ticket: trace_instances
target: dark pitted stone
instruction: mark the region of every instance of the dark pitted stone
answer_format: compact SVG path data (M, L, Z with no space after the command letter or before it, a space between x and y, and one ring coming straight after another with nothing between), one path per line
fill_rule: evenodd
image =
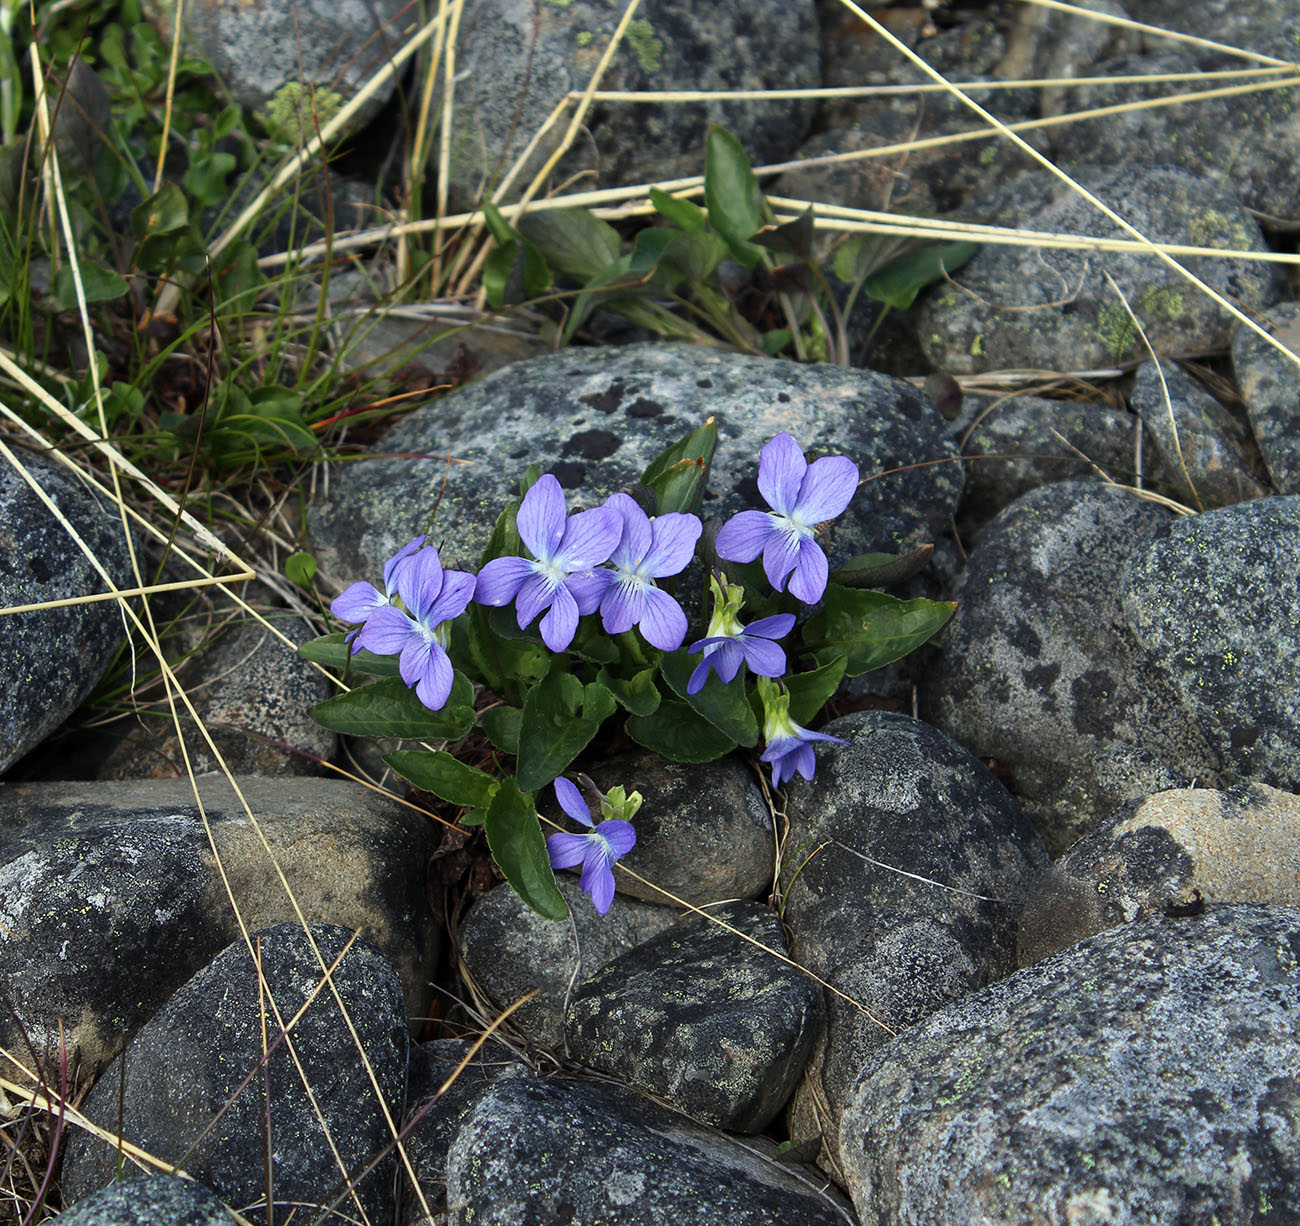
M739 1142L690 1122L631 1090L608 1084L512 1078L497 1082L478 1099L448 1153L447 1188L450 1226L492 1221L495 1226L547 1226L559 1222L614 1222L625 1226L851 1226L851 1213L823 1190L826 1182L769 1156L753 1138Z
M1225 346L1231 334L1232 318L1191 282L1156 258L1132 253L1108 253L1007 246L986 246L952 278L957 284L932 290L920 306L917 328L921 344L933 366L950 374L1025 368L1059 371L1099 368L1146 356L1148 348L1105 274L1112 278L1157 353L1196 353ZM1127 163L1112 167L1066 166L1074 179L1150 240L1239 250L1263 248L1259 225L1224 187L1185 171ZM1039 168L1016 177L992 197L971 204L976 214L997 217L1000 224L1056 233L1132 238L1048 170ZM1274 300L1276 280L1271 264L1188 256L1179 263L1243 309L1260 309Z
M1129 18L1139 22L1241 48L1257 50L1260 37L1273 24L1295 14L1291 0L1203 0L1195 6L1185 6L1178 0L1127 0L1125 7ZM1168 50L1170 41L1154 33L1147 33L1144 38L1153 50Z
M225 1204L202 1184L168 1175L150 1175L130 1178L88 1196L57 1216L68 1226L231 1226L235 1219Z
M565 94L586 89L624 11L616 0L573 0L536 6L513 0L491 0L467 10L458 42L453 151L449 185L454 208L475 207L513 165ZM816 11L812 0L712 3L704 10L686 0L644 0L600 81L600 89L641 91L799 88L821 85ZM557 182L582 171L585 186L654 182L701 173L705 128L711 123L723 124L738 140L755 165L781 160L798 145L813 114L808 102L750 99L678 104L597 103L588 113L583 135L555 172ZM516 195L538 172L568 125L571 108L516 180Z
M239 935L190 783L156 780L132 783L0 784L0 981L17 1018L0 1011L0 1046L25 1054L28 1040L49 1059L58 1055L60 1017L69 1059L85 1068L103 1064L172 994ZM438 842L430 822L358 785L338 781L237 779L238 783L308 919L339 923L377 945L398 969L414 1017L425 1014L440 935L428 902L425 864ZM205 778L200 786L214 842L247 926L263 927L293 919L293 910L259 837L224 778Z
M1297 391L1297 367L1295 362L1248 328L1240 326L1234 335L1232 349L1233 364L1253 433L1275 488L1281 493L1300 494L1300 395ZM1263 323L1270 333L1294 352L1300 349L1300 302L1288 302L1279 305L1265 315Z
M1120 605L1119 582L1127 556L1169 524L1170 513L1155 504L1099 482L1065 482L1032 491L1010 505L986 527L955 591L958 611L939 639L941 650L921 688L921 714L981 758L993 758L1010 774L1017 794L1054 850L1061 850L1124 801L1205 778L1217 763L1174 689L1135 644Z
M216 71L236 101L248 109L270 113L296 106L307 138L326 125L343 104L351 100L399 48L409 32L413 14L398 0L296 0L291 7L267 0L208 0L184 7L185 32ZM392 81L364 107L360 120L375 114L393 91Z
M1095 933L1148 915L1192 916L1211 903L1255 903L1300 906L1300 797L1258 784L1240 784L1226 791L1187 789L1162 792L1124 807L1078 841L1035 887L1022 916L1019 959L1026 966Z
M406 1085L407 1015L397 977L377 950L344 928L312 924L312 936L327 969L352 944L330 976L373 1071L374 1085L362 1069L361 1057L329 987L319 990L324 972L301 927L289 923L253 933L263 981L242 939L227 949L176 993L96 1082L81 1110L101 1127L121 1133L162 1160L178 1163L255 1222L283 1221L295 1206L333 1206L326 1220L361 1217L390 1222L395 1214L396 1159L390 1154L363 1178L361 1172L393 1138L383 1111L399 1119ZM112 1146L81 1132L71 1137L63 1168L63 1194L70 1203L114 1179L119 1157ZM286 1024L314 996L290 1031L297 1066L285 1042L278 1043L259 1069L265 1048L283 1034L270 1001ZM273 1214L267 1214L266 1145L271 1147ZM342 1186L346 1171L353 1190Z
M328 499L317 500L310 515L310 532L324 568L343 583L366 575L376 582L384 560L425 527L436 504L433 530L447 560L475 566L496 519L531 463L556 475L573 505L593 505L638 479L653 457L714 416L721 431L703 514L720 517L762 502L756 483L759 451L776 432L789 431L805 449L847 454L867 477L888 471L890 475L861 485L848 511L819 537L833 566L866 551L900 552L941 534L961 495L962 474L957 463L924 464L956 456L941 416L922 395L902 380L860 370L738 355L697 346L655 344L568 351L512 365L416 411L384 436L372 457L335 476Z
M654 885L647 885L628 874L616 872L617 889L622 895L671 906L677 905L669 894L697 907L734 898L756 898L771 886L775 851L773 820L751 769L734 756L700 766L672 762L654 754L640 753L609 759L592 766L589 773L603 790L619 784L642 793L643 803L635 818L637 845L619 863Z
M465 970L475 984L501 1009L538 987L541 994L517 1008L508 1022L541 1048L563 1051L565 1010L573 986L615 958L663 931L680 917L679 911L629 899L616 892L609 913L599 916L573 874L559 874L556 882L571 911L567 920L547 921L525 905L507 884L499 885L475 904L457 929L458 952Z
M824 993L828 1022L795 1100L790 1132L798 1141L822 1134L828 1163L834 1167L840 1114L849 1089L868 1054L939 1007L1013 970L1016 922L1027 879L1047 864L1043 846L1024 813L988 769L936 730L910 717L886 712L863 712L830 722L825 730L850 742L845 747L819 745L816 780L792 784L786 809L790 823L781 882L794 959L844 994Z
M1150 670L1171 686L1218 759L1223 782L1256 781L1292 791L1300 790L1300 623L1300 495L1262 499L1182 519L1134 551L1123 573L1121 589L1122 609Z
M1138 369L1130 401L1156 442L1164 472L1174 494L1198 508L1230 504L1265 496L1268 489L1251 475L1247 451L1250 433L1198 382L1173 363L1146 362Z
M841 1147L847 1182L862 1221L883 1224L980 1222L993 1226L1058 1226L1062 1223L1106 1223L1116 1226L1174 1226L1194 1222L1228 1226L1300 1220L1300 1151L1294 1121L1300 1117L1300 1043L1294 1021L1300 1008L1300 909L1239 905L1218 907L1191 919L1149 918L1099 935L948 1007L868 1056L844 1114Z
M1024 396L994 399L978 395L965 399L962 415L952 427L964 457L977 457L965 465L967 474L960 515L964 528L979 528L1023 493L1050 483L1094 475L1093 463L1118 482L1129 483L1133 477L1136 437L1143 426L1131 415L1102 404Z
M235 774L268 776L320 773L335 751L338 737L311 718L310 709L337 692L328 679L260 623L247 622L210 641L183 662L177 673L228 770ZM124 738L98 772L100 779L177 778L185 776L186 766L170 711L163 705L159 710L138 712L108 729ZM197 775L221 769L221 765L183 707L177 707L184 726L189 768ZM297 642L314 636L297 619L275 618L271 624Z
M0 772L4 771L64 721L89 694L124 641L124 622L115 600L3 616L0 655L0 692L6 696L0 715ZM108 590L86 556L20 474L7 463L0 466L0 607L11 607L94 594ZM22 449L16 452L26 470L59 509L119 588L135 586L121 521L58 466Z
M786 1103L802 1073L820 1023L819 990L805 975L752 943L786 954L781 918L764 906L741 902L710 909L708 917L691 917L614 960L577 987L570 1001L565 1025L570 1055L577 1060L663 1099L698 1121L742 1134L762 1131Z

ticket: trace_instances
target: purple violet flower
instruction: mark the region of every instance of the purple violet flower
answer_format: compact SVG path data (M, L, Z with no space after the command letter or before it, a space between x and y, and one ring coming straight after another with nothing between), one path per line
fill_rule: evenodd
M714 598L714 606L706 636L689 646L689 653L704 652L701 661L689 678L687 696L697 694L706 683L709 670L713 670L725 685L734 680L743 662L755 675L773 678L784 675L787 665L784 651L773 640L783 637L793 628L796 618L791 614L780 614L760 619L747 627L740 623L738 615L743 603L743 587L719 582L711 576L710 585Z
M794 723L789 714L789 694L770 681L760 680L757 686L764 705L765 716L763 733L766 746L759 760L771 765L773 786L779 788L784 780L797 773L810 782L815 772L816 760L812 742L819 741L845 745L846 741L830 735L812 731Z
M744 511L733 516L719 531L716 545L719 556L736 562L750 562L762 554L764 570L775 590L782 591L789 575L789 591L804 603L816 603L824 593L828 577L828 564L824 552L814 539L817 526L841 515L853 497L859 478L857 466L845 456L825 456L809 465L793 436L780 432L765 445L760 454L758 485L772 512Z
M542 610L548 610L539 625L545 646L556 652L564 650L573 639L579 617L595 610L607 584L592 573L592 568L607 560L618 544L622 531L622 521L615 510L601 506L566 517L564 496L557 478L545 473L525 494L517 515L517 532L534 559L506 556L488 561L479 573L475 597L478 603L500 607L515 601L519 628L525 628Z
M589 806L574 783L561 776L554 780L556 798L567 815L580 824L590 828L587 833L555 833L546 839L549 860L553 869L571 868L581 863L583 867L580 882L581 889L590 896L597 912L603 916L609 909L615 890L612 865L630 851L636 842L635 830L629 821L618 819L604 820L594 827Z
M687 618L677 601L656 586L654 579L676 575L688 565L703 528L698 516L687 513L667 513L651 520L633 498L624 493L615 493L603 505L618 512L622 525L622 536L610 559L614 569L594 572L605 587L599 606L605 631L617 635L637 626L648 643L663 651L675 651L681 644L687 631Z
M445 648L448 637L447 623L463 612L475 591L476 577L466 572L442 569L437 548L426 547L409 556L396 570L396 587L405 611L388 602L372 610L357 634L354 650L361 647L380 655L400 655L399 674L407 686L413 686L421 703L430 710L440 710L448 699L454 679L453 669Z
M364 623L377 609L391 605L397 590L397 581L409 558L422 547L428 537L422 535L410 541L386 562L383 571L385 592L381 593L366 581L355 582L334 599L330 607L333 614L346 623ZM362 649L357 640L361 627L359 625L346 636L353 654Z

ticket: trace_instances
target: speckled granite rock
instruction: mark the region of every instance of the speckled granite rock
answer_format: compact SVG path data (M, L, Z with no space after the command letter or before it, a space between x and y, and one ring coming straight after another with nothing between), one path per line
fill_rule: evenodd
M604 966L575 989L566 1015L566 1037L572 1058L662 1099L700 1122L735 1132L754 1133L764 1129L788 1101L810 1052L820 1021L819 989L799 971L750 942L786 953L780 916L756 903L733 903L709 910L708 918L692 916Z
M830 722L824 730L850 742L847 746L820 745L814 783L793 782L786 808L790 824L781 885L785 899L783 917L792 930L791 957L845 995L825 991L827 1025L794 1102L790 1133L796 1141L824 1135L824 1161L834 1170L839 1119L849 1088L868 1054L936 1009L1014 970L1015 924L1027 879L1046 865L1046 854L1027 817L986 768L935 729L905 715L864 711Z
M1107 928L1152 915L1190 916L1212 903L1255 903L1300 906L1300 797L1258 784L1242 784L1225 791L1190 789L1163 792L1125 806L1075 844L1037 884L1021 918L1020 961L1024 966Z
M1178 0L1127 0L1126 9L1133 20L1240 48L1255 49L1260 34L1272 24L1294 14L1292 0L1204 0L1193 8L1182 6ZM1169 41L1153 33L1145 34L1148 46L1163 51L1169 47Z
M518 0L490 0L467 11L458 42L453 155L450 186L454 208L473 207L510 167L565 94L586 88L624 10L615 0L570 0L538 6ZM808 87L820 84L817 20L813 0L782 3L772 0L743 5L716 0L704 6L676 0L644 0L600 83L601 90L704 90ZM743 100L680 105L599 103L589 112L583 139L556 170L557 181L581 170L596 171L593 186L659 181L702 172L704 130L709 123L720 123L736 136L755 165L784 158L799 142L813 113L808 103ZM515 184L521 190L541 166L567 125L560 124Z
M1198 382L1173 363L1146 362L1138 369L1130 401L1156 442L1166 476L1176 497L1189 500L1195 508L1230 504L1264 496L1269 491L1251 475L1247 454L1248 436L1246 429Z
M59 1219L69 1226L229 1226L235 1221L226 1205L201 1183L160 1174L130 1178L85 1197L74 1206L59 1213Z
M1169 511L1099 482L1064 482L1029 492L1005 509L985 529L954 594L959 610L938 640L941 650L922 683L920 713L973 753L996 760L1011 775L1015 791L1054 850L1061 850L1123 801L1189 783L1193 775L1205 780L1218 760L1183 707L1179 693L1135 645L1119 600L1119 580L1129 554L1169 524Z
M1172 688L1217 758L1223 782L1256 781L1292 791L1300 790L1300 623L1300 495L1256 500L1178 520L1164 533L1136 548L1124 569L1120 594L1125 615L1150 672Z
M1091 252L986 245L954 278L958 285L934 288L920 306L917 335L934 367L954 375L1001 369L1079 370L1105 367L1148 354L1145 345L1103 272L1111 275L1157 353L1174 355L1223 347L1230 335L1232 319L1183 276L1151 256ZM1166 242L1243 249L1262 246L1263 238L1255 221L1224 188L1184 171L1127 163L1103 169L1072 164L1065 167L1074 178L1148 238ZM1013 178L996 196L972 203L975 213L996 217L1001 225L1103 237L1130 237L1048 171L1038 168ZM1271 266L1259 262L1189 258L1179 262L1243 309L1259 309L1274 300L1277 280Z
M330 681L260 623L248 622L231 628L181 664L177 672L227 769L236 774L265 776L321 773L337 747L337 736L311 719L309 709L337 692ZM97 773L100 779L176 778L185 776L186 764L171 715L164 702L157 710L145 710L109 726L109 734L124 737ZM183 707L176 704L184 729L189 768L198 775L220 769L220 762ZM298 642L314 637L299 619L271 618L273 627Z
M358 1174L392 1138L377 1092L393 1117L400 1115L406 1079L407 1019L400 987L390 966L368 942L355 941L330 976L374 1072L373 1086L359 1069L359 1054L330 989L322 990L293 1025L291 1037L297 1064L283 1041L274 1048L259 1076L264 1041L273 1043L281 1032L267 992L287 1023L313 995L324 974L303 930L294 923L255 932L266 989L241 939L181 988L102 1075L81 1109L103 1128L116 1129L163 1160L179 1163L254 1221L282 1220L297 1203L334 1205L342 1212L389 1222L395 1214L395 1159L390 1153L363 1179ZM112 1146L79 1132L71 1136L63 1168L63 1194L70 1203L114 1178L118 1156ZM313 924L312 934L327 968L354 938L347 929ZM274 1213L267 1213L265 1111L273 1130L271 1167ZM355 1192L339 1187L346 1171L354 1176ZM204 1131L223 1108L219 1127ZM297 1067L313 1091L309 1100Z
M701 766L673 763L654 754L639 753L611 758L592 766L589 772L602 791L619 784L641 792L644 802L636 816L637 844L619 863L662 889L647 885L626 873L617 873L617 889L623 896L671 906L677 905L663 890L697 907L733 898L757 898L770 888L776 851L773 820L751 768L735 755ZM558 805L546 811L559 820Z
M124 623L115 601L108 601L7 615L2 620L3 648L0 652L0 691L6 696L0 715L0 772L4 771L64 721L88 695L124 642ZM0 607L12 607L108 591L89 561L19 473L6 463L0 465ZM20 448L15 454L85 542L120 589L135 585L120 518L98 502L59 466Z
M267 0L209 0L184 6L184 30L219 75L236 101L251 110L270 111L276 104L283 109L299 108L307 134L326 124L344 103L350 101L401 45L412 26L413 14L398 0L298 0L290 7ZM368 103L359 120L375 114L394 90L392 81ZM172 0L157 0L156 6L168 15L163 25L169 28Z
M1118 482L1132 481L1141 422L1131 415L1102 404L1026 396L998 398L969 396L951 429L964 457L976 457L966 464L967 477L958 519L967 531L978 528L1022 494L1052 482L1095 475L1089 460ZM1150 474L1150 448L1144 465Z
M1232 346L1233 364L1254 435L1275 488L1286 495L1300 493L1300 394L1296 394L1297 367L1293 361L1251 330L1241 325L1234 334ZM1300 350L1300 302L1286 302L1267 313L1262 321L1269 331L1294 352Z
M952 1005L868 1056L845 1112L841 1144L849 1188L862 1221L885 1224L979 1222L994 1226L1054 1226L1067 1222L1154 1226L1201 1222L1230 1226L1295 1220L1300 1214L1300 1170L1297 1012L1300 1008L1300 911L1292 907L1218 906L1191 920L1153 918L1108 931Z
M189 782L158 780L126 783L0 785L0 954L0 978L18 1021L6 1010L0 1014L0 1045L25 1054L29 1041L47 1058L57 1054L61 1017L69 1059L87 1069L103 1063L184 983L239 934ZM428 905L425 863L438 841L429 821L354 784L335 781L240 778L238 782L307 917L357 928L398 967L413 1017L425 1014L440 934ZM293 911L260 840L224 779L202 780L203 801L220 858L247 925L257 927L293 919Z
M475 564L497 516L530 463L555 474L574 504L593 505L638 477L654 456L714 415L721 432L703 513L724 516L750 505L762 506L756 483L759 450L777 431L791 431L806 449L842 452L857 462L864 477L890 470L890 476L861 485L847 513L820 537L833 565L866 551L898 552L933 539L945 526L960 497L962 474L956 463L923 464L956 455L938 412L906 382L870 372L744 356L685 345L634 345L629 347L571 350L509 367L416 411L379 440L376 456L334 475L329 498L316 501L309 516L309 532L324 569L341 583L378 575L383 560L422 529L437 504L433 530L443 542L443 559Z
M698 1226L846 1226L850 1214L801 1169L777 1161L750 1138L741 1143L675 1115L640 1094L609 1084L511 1078L496 1082L475 1102L448 1154L447 1186L450 1226L490 1221L496 1226L546 1226L558 1222L617 1222L621 1226L666 1226L688 1222Z
M500 885L478 901L462 921L457 932L458 951L465 971L476 985L502 1009L536 987L541 995L521 1005L510 1017L510 1024L539 1046L554 1051L564 1051L564 1012L573 986L620 955L672 925L681 913L669 908L632 900L617 892L607 915L598 916L573 874L558 874L557 885L571 909L567 920L547 921L528 908L507 884Z

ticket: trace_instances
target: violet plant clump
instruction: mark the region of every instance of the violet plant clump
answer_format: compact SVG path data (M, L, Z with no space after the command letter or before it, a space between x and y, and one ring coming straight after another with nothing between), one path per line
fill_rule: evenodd
M862 555L832 571L820 535L847 510L859 480L857 466L843 454L807 459L791 434L777 434L759 452L758 486L769 510L739 510L711 536L698 516L718 435L712 419L649 464L639 484L611 495L599 506L570 511L556 476L529 471L518 499L503 510L476 572L443 564L448 542L437 548L418 536L384 563L384 591L360 580L335 598L330 610L352 628L305 645L301 654L373 679L314 708L317 720L341 732L417 740L427 747L385 754L385 762L410 782L460 809L462 826L483 826L489 849L505 877L531 907L553 919L568 913L553 872L581 866L581 886L602 915L612 903L617 862L637 843L632 821L642 797L619 786L602 793L580 775L599 807L601 821L566 774L611 723L641 746L678 762L706 762L738 749L754 751L778 788L794 776L814 779L817 743L844 743L808 727L844 679L886 664L932 636L951 615L953 605L925 600L901 601L866 585L900 568L893 555ZM695 560L706 568L709 617L683 603L676 586ZM562 812L584 829L542 834L536 799L549 785ZM470 735L491 748L492 769L471 765L453 751ZM747 623L739 617L746 606L759 615ZM693 620L699 636L686 645Z

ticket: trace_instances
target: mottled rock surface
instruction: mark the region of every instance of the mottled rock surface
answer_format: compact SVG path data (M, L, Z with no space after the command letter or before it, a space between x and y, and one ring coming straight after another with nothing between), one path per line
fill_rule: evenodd
M790 431L805 449L846 454L858 464L864 478L888 471L890 475L861 485L847 513L820 537L833 566L863 552L898 552L933 539L945 526L961 494L962 473L956 463L923 464L957 455L938 412L906 382L870 372L750 357L683 345L635 345L622 348L571 350L506 368L414 412L381 439L374 456L335 475L328 498L316 501L309 516L310 535L324 568L342 583L379 574L383 561L422 529L437 504L433 531L444 541L443 558L475 565L496 519L531 463L554 474L568 493L570 505L593 505L638 478L654 457L714 416L721 431L703 514L723 516L762 502L756 483L760 447L777 432Z
M235 1220L226 1205L202 1184L168 1175L151 1175L130 1178L85 1197L74 1206L59 1213L59 1220L70 1226L198 1226L230 1226Z
M1300 495L1256 500L1177 520L1163 533L1136 549L1124 569L1120 594L1123 610L1149 671L1173 689L1217 759L1223 782L1255 781L1292 791L1300 790L1300 632L1295 613L1300 607Z
M609 913L599 916L574 875L560 873L556 883L571 911L567 920L548 921L529 909L506 883L498 886L476 903L458 927L458 952L466 973L499 1008L505 1008L536 987L541 994L512 1012L509 1023L539 1047L563 1052L565 1008L574 986L615 958L667 928L679 918L679 911L629 899L616 892Z
M805 976L777 956L786 952L780 916L756 903L732 903L689 918L614 960L577 987L567 1008L566 1029L569 1053L577 1060L665 1100L700 1122L741 1133L760 1132L788 1101L812 1047L820 1020L819 989Z
M1035 886L1021 918L1020 961L1024 966L1102 930L1151 915L1191 916L1213 903L1255 903L1300 906L1300 797L1259 784L1240 784L1226 791L1186 789L1163 792L1123 807L1076 843Z
M124 643L125 622L114 600L6 615L0 622L4 645L0 652L0 691L6 696L0 714L0 772L4 771L64 721L89 694ZM0 608L68 599L108 591L95 568L19 472L6 463L0 465ZM58 508L119 588L135 586L121 521L108 505L100 503L59 466L22 449L15 453L29 474Z
M87 1069L108 1060L175 991L239 935L190 783L158 780L129 783L1 785L0 793L0 979L18 1019L0 1014L0 1043L14 1053L26 1052L28 1040L46 1057L57 1054L60 1017L69 1058ZM350 782L240 779L238 783L307 918L356 928L397 966L414 1017L425 1014L440 936L427 902L426 861L437 843L430 822ZM221 864L247 926L260 927L291 920L294 912L257 833L224 779L205 779L201 793Z
M450 1149L447 1168L448 1220L454 1226L490 1221L500 1226L546 1226L557 1221L590 1222L615 1221L624 1226L667 1226L688 1221L699 1226L845 1226L847 1215L838 1203L820 1191L825 1182L772 1159L751 1142L739 1143L667 1111L646 1097L613 1085L512 1078L497 1082L477 1100Z
M103 1128L116 1129L163 1160L177 1162L254 1221L283 1220L295 1204L335 1206L341 1215L364 1214L372 1221L393 1219L395 1159L390 1155L362 1179L361 1170L393 1138L383 1113L400 1116L406 1081L407 1021L400 986L390 966L368 942L355 941L330 976L369 1061L375 1082L360 1071L359 1053L330 988L316 992L324 971L298 925L283 925L253 934L265 987L243 940L231 946L177 992L101 1076L81 1109ZM113 1179L119 1157L112 1146L79 1132L70 1139L63 1169L63 1193L71 1203ZM344 951L354 934L330 925L312 925L312 934L326 968ZM267 1212L265 1111L273 1128L270 1171L274 1212ZM289 1034L297 1063L280 1037L282 1018L286 1023L310 1000ZM265 1044L275 1044L260 1072ZM352 1178L353 1192L341 1187L345 1176ZM207 1127L224 1108L217 1127Z
M1275 488L1286 495L1300 493L1300 395L1296 391L1297 367L1294 361L1252 330L1240 325L1233 337L1232 350L1233 364L1253 433ZM1269 332L1292 351L1300 351L1300 303L1289 302L1278 305L1261 320Z
M848 1185L861 1219L875 1223L979 1222L997 1226L1055 1226L1066 1221L1141 1226L1218 1222L1223 1226L1292 1221L1300 1215L1300 1153L1295 1122L1300 1116L1300 1046L1294 1020L1300 1005L1300 911L1292 907L1220 906L1192 919L1150 918L1101 934L946 1008L868 1056L844 1114L841 1147Z
M905 715L864 711L830 722L824 730L850 742L845 746L819 745L816 781L792 783L786 808L790 823L781 885L794 960L833 986L824 995L828 1023L795 1099L790 1133L797 1141L823 1134L826 1159L834 1167L838 1124L847 1092L868 1054L936 1009L1014 970L1015 922L1028 878L1046 864L1046 854L1028 819L987 768L934 729Z

